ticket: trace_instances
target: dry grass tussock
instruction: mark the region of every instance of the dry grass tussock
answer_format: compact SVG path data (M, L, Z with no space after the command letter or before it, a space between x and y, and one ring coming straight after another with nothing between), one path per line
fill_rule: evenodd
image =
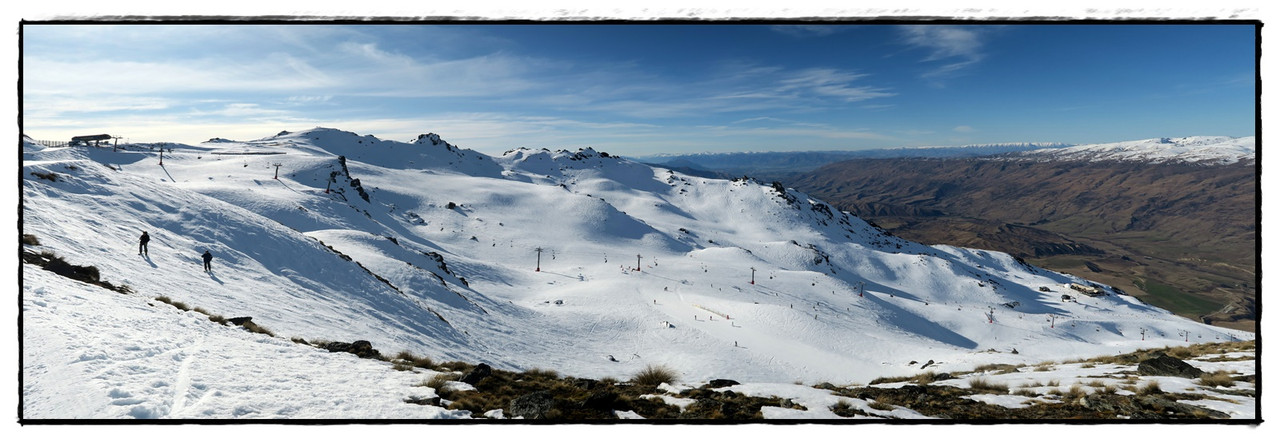
M631 381L636 385L649 386L655 387L663 383L672 384L678 379L676 372L669 368L661 366L649 365L632 377Z
M1232 373L1221 370L1210 373L1203 373L1198 380L1199 385L1210 388L1225 387L1234 387L1235 381L1232 377Z
M982 377L969 379L969 388L974 391L1001 394L1005 394L1009 392L1009 388L1007 384L993 382L984 377Z

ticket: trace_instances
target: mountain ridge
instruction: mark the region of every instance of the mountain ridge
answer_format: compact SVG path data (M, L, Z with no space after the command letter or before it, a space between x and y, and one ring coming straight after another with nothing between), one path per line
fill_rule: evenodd
M52 250L94 265L148 297L160 293L219 311L241 311L280 334L339 340L369 339L379 348L405 348L434 357L479 360L504 368L570 367L592 376L621 376L643 363L663 363L694 377L733 372L745 379L849 381L911 371L908 360L939 359L961 367L995 360L1028 360L1050 354L1030 343L1045 338L1072 353L1111 352L1109 346L1142 347L1160 343L1135 339L1140 324L1172 335L1189 328L1220 338L1229 332L1173 316L1116 292L1078 304L1060 302L1065 283L1092 284L1082 278L1037 269L1005 253L918 244L900 238L796 190L745 179L716 181L654 168L586 148L577 152L518 149L493 158L426 136L413 143L390 142L325 128L244 142L228 141L166 148L162 164L148 146L55 149L23 144L23 228ZM140 229L152 232L152 257L103 260L104 256L130 255ZM1047 314L1097 326L1097 332L1048 327ZM206 246L215 250L215 273L201 275L196 257ZM1016 344L1019 354L984 351Z

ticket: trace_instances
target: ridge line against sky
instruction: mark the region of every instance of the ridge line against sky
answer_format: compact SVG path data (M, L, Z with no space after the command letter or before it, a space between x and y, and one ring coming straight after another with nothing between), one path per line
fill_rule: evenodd
M131 142L198 142L216 137L245 140L316 127L331 127L404 142L421 133L436 132L453 144L491 154L518 147L572 149L588 146L623 155L688 152L830 150L1018 142L1098 143L1196 135L1249 136L1255 132L1256 26L1246 20L1195 24L1143 23L1055 24L1035 21L965 24L822 22L777 25L755 22L635 24L396 24L336 25L331 23L247 24L44 24L32 21L21 25L22 131L35 139L65 140L75 135L109 133Z

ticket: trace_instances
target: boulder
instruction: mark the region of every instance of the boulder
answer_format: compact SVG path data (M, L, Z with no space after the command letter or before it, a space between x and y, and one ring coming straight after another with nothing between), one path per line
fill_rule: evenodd
M481 363L465 373L458 381L475 386L484 379L492 374L492 368L486 364Z
M1137 367L1137 374L1145 376L1171 376L1194 379L1202 375L1203 371L1194 367L1180 359L1168 355L1163 353L1158 353L1155 357L1140 361Z
M543 419L552 408L554 400L549 391L542 390L531 393L518 397L510 402L507 410L512 417L522 417L526 419Z

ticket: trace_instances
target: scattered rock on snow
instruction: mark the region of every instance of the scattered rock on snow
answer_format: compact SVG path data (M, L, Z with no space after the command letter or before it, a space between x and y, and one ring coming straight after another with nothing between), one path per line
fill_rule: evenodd
M1163 353L1158 353L1156 357L1139 362L1137 369L1138 375L1153 376L1173 376L1187 378L1197 378L1204 372L1179 359Z

